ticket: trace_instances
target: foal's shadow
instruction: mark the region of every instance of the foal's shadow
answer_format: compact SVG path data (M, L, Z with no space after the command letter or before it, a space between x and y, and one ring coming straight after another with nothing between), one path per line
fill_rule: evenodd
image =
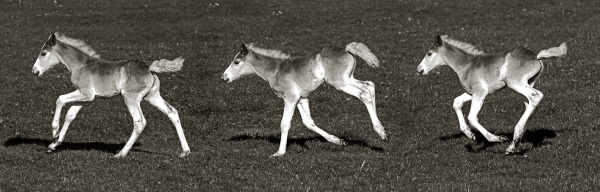
M280 138L272 135L266 136L262 136L257 134L253 135L243 134L244 135L239 135L228 139L228 141L233 141L256 140L262 140L270 142L268 143L279 144L280 142ZM311 137L299 138L288 138L288 142L287 145L296 145L301 147L305 149L309 149L306 143L310 141L326 142L329 143L327 140L322 137L316 136ZM384 152L383 148L369 145L366 141L361 140L349 139L341 137L347 144L347 146L358 146L365 147L377 152Z
M546 140L548 139L555 138L560 131L556 131L543 128L543 129L530 130L526 130L522 139L519 144L522 146L527 143L532 144L530 148L521 147L517 146L518 152L515 154L522 155L529 151L542 146L552 144L552 142ZM477 153L485 151L490 151L489 148L497 145L501 145L510 141L502 143L489 142L485 139L481 133L474 131L476 132L472 132L476 135L477 141L474 143L466 144L465 147L468 152L473 153ZM444 141L461 138L466 138L462 132L447 136L443 136L438 139ZM508 136L512 141L513 133L504 133L498 135Z
M86 142L82 143L78 142L64 142L53 151L55 152L71 150L95 150L113 154L117 153L124 147L125 143L117 144L113 144L101 142ZM46 147L54 141L49 139L30 138L26 138L18 136L11 138L4 142L4 147L9 147L21 145L38 145ZM147 153L154 153L149 151L134 149L133 148L129 151L133 151ZM142 145L138 143L134 143L133 147L140 146Z

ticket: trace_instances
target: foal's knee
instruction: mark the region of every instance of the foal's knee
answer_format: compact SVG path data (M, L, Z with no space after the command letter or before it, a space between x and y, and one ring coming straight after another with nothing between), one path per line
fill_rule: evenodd
M365 83L367 87L368 85L369 88L374 90L375 88L375 84L373 82L369 81L363 81L364 85Z
M535 91L532 95L532 104L535 106L541 101L544 95L542 92L535 90Z
M141 134L143 131L145 127L145 125L141 119L139 120L134 120L134 130L137 134Z
M470 124L474 124L478 123L478 119L476 115L469 115L467 118Z
M456 110L461 110L462 107L464 103L462 99L456 98L455 100L454 98L453 108Z
M172 119L172 121L180 122L178 121L180 121L179 117L178 112L175 108L168 104L167 105L168 109L167 113L168 117Z
M70 121L74 119L75 119L75 118L77 114L78 113L67 113L65 117L65 121Z
M315 122L311 119L303 119L303 123L307 128L312 129L312 127L317 126L313 123Z
M372 93L371 95L370 91L361 90L361 92L359 94L359 99L360 99L364 102L368 103L372 103Z
M63 97L64 96L60 96L56 101L56 106L64 106L65 104Z

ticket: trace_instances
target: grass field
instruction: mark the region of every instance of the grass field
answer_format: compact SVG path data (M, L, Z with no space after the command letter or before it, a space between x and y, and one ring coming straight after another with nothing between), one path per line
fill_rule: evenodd
M600 75L600 48L599 44L600 1L520 0L493 1L347 0L304 1L276 0L235 1L231 0L203 1L192 0L170 1L120 0L98 1L71 0L0 0L1 61L0 67L0 191L327 191L598 191L600 187L600 107L598 103ZM436 69L439 74L422 77L416 76L416 68L437 34L447 34L454 38L475 44L490 53L506 51L522 45L537 51L568 42L569 52L566 58L546 61L544 72L535 87L546 95L529 121L519 155L502 155L509 143L472 142L461 133L452 106L453 99L463 93L455 73L448 67ZM99 98L85 106L72 124L64 142L55 153L45 153L51 141L51 123L56 99L61 95L74 91L67 68L58 66L39 78L31 74L31 68L48 36L56 31L84 40L108 60L139 59L147 61L182 56L186 58L184 70L174 73L160 74L162 96L179 111L192 153L186 158L177 158L180 148L174 128L166 116L146 102L141 105L149 124L127 157L120 159L110 158L121 149L131 134L133 123L121 97ZM325 45L344 46L353 41L366 43L381 61L383 69L372 69L360 60L355 71L355 78L376 82L378 114L392 141L384 143L372 129L367 111L361 101L329 86L320 87L311 97L311 113L319 127L348 141L350 146L339 146L328 142L304 127L297 111L293 118L287 154L283 157L269 158L278 148L283 101L275 96L264 81L256 76L244 78L227 85L219 78L239 49L240 43L256 42L266 48L279 49L294 55L308 54ZM524 111L525 98L507 89L489 96L478 118L489 131L512 137L513 127Z

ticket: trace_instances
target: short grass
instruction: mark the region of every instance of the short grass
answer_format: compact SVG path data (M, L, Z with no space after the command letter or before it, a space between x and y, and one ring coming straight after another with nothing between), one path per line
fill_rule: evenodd
M343 0L302 1L280 0L261 1L203 0L160 1L126 0L94 1L70 0L0 0L1 59L0 73L0 191L364 191L597 191L600 187L598 163L600 158L599 107L600 48L599 43L600 2L594 1L534 0L530 1L404 0L393 1ZM490 52L506 51L519 46L539 50L569 42L568 58L547 61L545 71L535 86L546 95L529 122L520 154L507 156L502 154L508 143L494 144L470 141L460 131L452 106L453 98L463 93L456 76L450 68L435 69L440 74L423 77L416 76L416 68L436 34L447 34L454 38L475 44ZM140 59L147 61L182 56L186 58L184 69L176 73L160 74L163 97L179 110L192 153L187 158L176 158L180 149L176 134L167 117L147 103L141 104L149 124L126 159L110 158L124 145L132 130L132 122L121 98L97 99L83 108L57 152L46 154L46 146L52 142L50 128L55 102L58 96L73 91L68 71L62 67L57 67L41 77L32 76L31 68L47 36L56 30L84 40L109 60ZM293 121L287 155L269 159L276 150L279 140L279 125L283 104L260 78L249 77L225 85L219 77L239 49L240 43L256 42L266 48L279 49L295 55L306 54L326 45L344 46L353 41L366 43L380 59L383 70L370 69L360 60L355 73L355 78L376 82L378 113L392 140L388 143L381 141L372 129L366 109L360 101L329 86L320 87L311 97L311 111L318 126L349 141L349 146L342 147L327 142L303 126L297 113ZM509 136L523 111L525 98L507 89L490 96L480 114L481 123L490 131Z

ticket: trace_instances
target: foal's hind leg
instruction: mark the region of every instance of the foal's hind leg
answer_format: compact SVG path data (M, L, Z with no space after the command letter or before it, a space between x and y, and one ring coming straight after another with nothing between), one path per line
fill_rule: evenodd
M180 141L182 150L180 157L186 156L191 152L189 147L182 128L179 116L177 110L166 102L160 95L159 88L160 90L160 82L157 76L154 74L154 84L148 93L145 98L149 103L156 107L168 116L170 120L174 125Z
M361 89L368 89L371 97L371 100L374 106L375 106L376 102L375 100L376 98L375 93L376 95L375 89L375 85L373 82L369 81L363 81L355 79L352 76L350 79L350 82L351 80L353 85L357 86ZM376 107L374 107L375 112L376 111Z
M534 89L530 84L530 86L519 84L520 85L508 86L523 95L528 99L528 103L525 111L523 115L515 127L514 135L513 136L513 140L510 145L506 150L506 154L514 153L517 143L521 140L524 133L526 124L528 119L535 109L536 107L543 97L543 93L538 90Z
M297 107L299 111L303 121L304 125L309 129L319 134L323 137L328 141L339 145L346 145L345 141L337 137L326 132L315 125L313 120L310 114L309 103L308 99L304 98L302 98L297 105Z
M72 120L75 119L75 118L79 111L82 107L81 105L75 105L70 107L65 117L65 122L64 120L63 126L58 135L58 137L53 143L48 146L49 150L50 151L51 151L55 150L57 146L61 144L63 141L69 126Z
M127 142L120 152L113 157L117 158L125 157L137 139L144 129L146 124L140 105L141 97L140 93L123 93L123 96L128 109L133 119L134 127L132 134Z
M375 97L374 85L372 82L364 84L358 83L359 81L351 77L347 81L341 82L332 83L336 88L358 98L363 101L367 108L372 121L373 128L383 140L388 141L388 138L385 132L385 130L377 116L374 100L373 98Z
M180 157L182 157L187 156L190 152L190 150L181 125L179 116L177 110L169 104L162 98L158 92L154 93L156 94L146 96L145 99L160 110L167 115L175 127L181 144L182 150L181 154L180 152Z

